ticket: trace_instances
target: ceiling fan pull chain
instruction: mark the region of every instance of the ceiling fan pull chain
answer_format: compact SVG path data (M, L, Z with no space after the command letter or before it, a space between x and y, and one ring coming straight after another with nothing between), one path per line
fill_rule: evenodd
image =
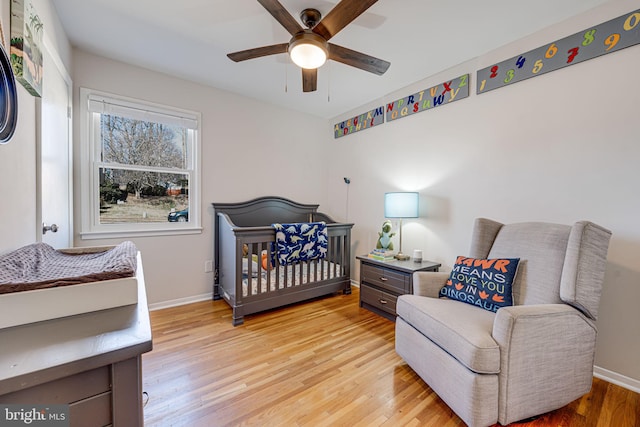
M288 93L288 73L289 63L287 60L287 63L285 65L285 93Z
M330 95L331 77L331 63L327 64L328 79L327 92L327 98L328 104L330 101Z

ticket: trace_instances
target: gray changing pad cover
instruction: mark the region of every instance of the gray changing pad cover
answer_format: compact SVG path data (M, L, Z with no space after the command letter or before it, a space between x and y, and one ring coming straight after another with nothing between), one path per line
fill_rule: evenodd
M44 243L37 243L26 246L14 251L0 256L0 294L92 282L135 276L137 260L137 249L131 241L125 241L110 249L102 252L69 254L59 251Z

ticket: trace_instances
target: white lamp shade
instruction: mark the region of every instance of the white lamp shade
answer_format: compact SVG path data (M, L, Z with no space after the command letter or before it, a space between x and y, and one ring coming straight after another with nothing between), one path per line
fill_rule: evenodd
M384 206L386 218L419 218L419 193L415 192L391 192L389 193L385 193L385 199Z

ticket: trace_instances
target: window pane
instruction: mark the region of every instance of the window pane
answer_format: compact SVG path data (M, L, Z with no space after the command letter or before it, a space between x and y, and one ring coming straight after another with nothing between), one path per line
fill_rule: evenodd
M198 186L200 182L200 113L168 105L162 105L106 93L80 88L81 135L86 135L89 139L81 144L81 201L82 239L113 237L192 234L201 232L200 205Z
M101 134L102 162L109 163L116 163L128 165L136 165L186 169L190 167L188 160L189 130L184 127L144 121L113 115L101 114Z
M189 222L189 175L182 173L167 173L111 168L99 168L100 188L100 206L99 223L104 224L127 223L150 223Z

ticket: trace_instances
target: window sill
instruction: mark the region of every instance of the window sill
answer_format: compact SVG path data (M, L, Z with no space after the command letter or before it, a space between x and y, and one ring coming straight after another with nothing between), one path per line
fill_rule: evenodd
M185 228L172 230L168 229L130 231L126 230L101 231L83 232L80 233L82 240L107 239L116 238L154 237L155 236L167 236L184 235L201 234L204 228L200 227L193 227L191 228Z

